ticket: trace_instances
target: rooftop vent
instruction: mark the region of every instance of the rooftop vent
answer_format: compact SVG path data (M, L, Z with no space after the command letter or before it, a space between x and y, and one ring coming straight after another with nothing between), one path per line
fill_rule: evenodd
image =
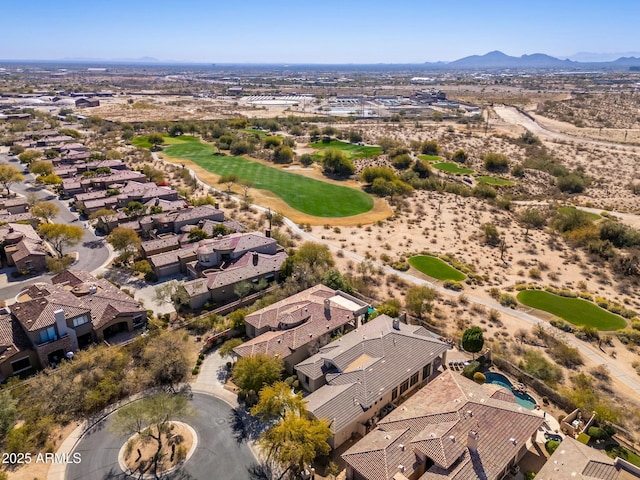
M513 445L517 445L517 441L516 439L512 437L512 438L509 439L509 440Z
M405 451L405 447L406 448L404 444L399 444L399 447L401 451Z
M449 438L451 441L451 442L455 443L456 439L455 436L451 435L450 434Z
M401 473L404 473L406 469L405 468L403 465L398 465L398 468Z

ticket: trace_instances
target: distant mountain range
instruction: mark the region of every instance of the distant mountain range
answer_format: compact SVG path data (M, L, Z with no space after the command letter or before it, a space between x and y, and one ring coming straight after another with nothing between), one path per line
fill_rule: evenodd
M578 61L567 59L561 59L540 53L525 55L519 57L511 56L499 51L493 51L483 55L472 55L448 63L440 62L426 62L425 65L435 68L460 69L535 69L582 68L586 67L597 68L627 68L633 66L640 66L640 58L634 56L628 57L621 57L611 61ZM597 54L581 54L585 56L593 56Z

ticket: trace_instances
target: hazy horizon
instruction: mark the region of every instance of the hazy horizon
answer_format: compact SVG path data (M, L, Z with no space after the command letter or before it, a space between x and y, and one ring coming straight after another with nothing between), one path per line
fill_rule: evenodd
M162 62L239 64L418 64L426 62L451 61L470 55L481 55L496 49L513 56L542 53L561 58L589 55L601 59L622 52L638 52L635 18L640 14L640 3L624 0L613 5L600 0L586 0L579 7L542 0L533 8L493 1L478 3L472 0L460 0L454 7L449 4L424 2L416 3L353 0L347 3L329 0L320 5L281 0L266 3L249 0L239 4L231 3L219 4L204 0L186 0L180 4L163 0L113 0L107 4L69 0L58 2L35 0L28 4L28 10L19 0L9 0L4 7L8 21L4 26L4 37L11 40L0 47L0 60L89 61L139 60L144 57L152 57Z

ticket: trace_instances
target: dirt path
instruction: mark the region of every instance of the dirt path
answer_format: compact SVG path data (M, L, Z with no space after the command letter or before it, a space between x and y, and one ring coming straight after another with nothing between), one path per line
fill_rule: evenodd
M583 138L556 131L551 129L547 126L525 115L513 107L503 106L493 106L495 112L504 122L522 127L544 140L563 141L585 144L595 146L613 148L621 150L636 152L640 152L640 147L629 145L622 145L618 143Z

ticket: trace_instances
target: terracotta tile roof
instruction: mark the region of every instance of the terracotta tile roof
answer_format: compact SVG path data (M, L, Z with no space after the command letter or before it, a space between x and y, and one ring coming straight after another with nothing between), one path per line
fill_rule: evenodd
M10 358L21 351L23 351L31 348L31 345L29 341L18 321L12 318L11 314L5 313L0 315L0 363Z
M145 253L151 251L161 248L172 247L179 248L178 236L174 235L169 236L160 238L152 240L145 241L141 243L141 248Z
M366 480L391 480L398 470L398 465L404 466L404 476L410 477L420 466L416 452L426 456L435 463L421 476L419 480L432 480L453 479L460 480L497 479L520 450L543 423L544 419L513 403L492 398L496 389L478 385L459 375L447 370L415 394L403 404L378 423L375 436L370 439L371 432L342 456ZM381 450L378 439L383 432L394 432L405 431L396 442L405 445L404 449L391 445ZM477 433L477 449L469 448L468 441L471 432ZM385 460L394 454L392 462Z
M24 302L16 303L11 307L13 313L27 331L35 331L53 325L55 321L54 311L63 309L67 318L72 318L87 313L91 313L91 320L95 329L101 327L121 314L137 314L145 312L144 308L136 301L106 280L96 278L87 272L79 271L66 271L52 278L53 285L40 284L32 285L27 288L26 293L31 299ZM96 293L77 296L71 291L73 287L80 288L94 284L97 288Z
M246 317L246 323L258 329L268 327L271 329L277 329L283 316L292 312L299 311L310 305L324 305L324 300L336 295L336 291L324 285L319 284L253 313ZM323 311L321 312L314 311L313 314L320 314L324 317Z
M546 480L605 480L640 479L640 474L634 473L625 467L622 463L610 458L601 451L587 446L567 436L539 472L535 479Z

